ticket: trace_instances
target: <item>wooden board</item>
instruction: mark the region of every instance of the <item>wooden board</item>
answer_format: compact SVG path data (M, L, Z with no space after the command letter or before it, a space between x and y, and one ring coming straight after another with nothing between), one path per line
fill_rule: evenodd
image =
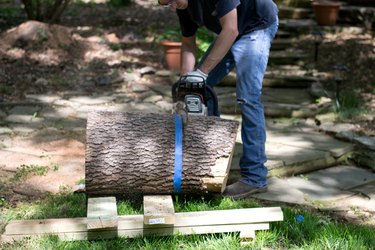
M241 246L245 246L251 244L255 242L256 234L255 235L255 230L249 229L247 229L240 232Z
M173 225L175 222L175 214L173 201L171 195L145 195L143 200L144 208L144 225Z
M176 234L174 233L190 234L194 233L199 234L208 233L233 232L247 230L264 230L269 228L266 222L279 221L283 221L283 214L280 207L271 207L267 208L253 208L243 209L221 210L197 212L175 213L175 224L172 226L162 225L150 228L144 226L144 222L143 215L136 215L118 216L118 229L116 233L119 236L133 237L150 234L163 235ZM87 218L72 218L68 219L57 219L35 220L11 221L6 227L2 240L6 241L19 240L27 236L46 234L55 234L64 240L83 240L88 239L87 224ZM100 231L90 232L90 239L113 238L113 230L104 229Z
M244 224L213 225L205 226L197 226L181 227L171 226L156 228L139 228L119 230L115 231L116 230L90 231L91 232L85 231L53 232L26 234L5 234L1 236L1 241L6 242L16 241L21 240L26 237L35 236L40 236L44 234L52 234L57 235L59 239L68 241L79 240L108 239L112 239L114 235L131 238L150 235L163 236L177 234L201 234L216 233L239 232L246 230L269 230L269 223L263 223L255 224L249 223Z
M87 208L87 230L92 230L117 228L118 223L117 212L116 197L99 197L97 198L89 198Z

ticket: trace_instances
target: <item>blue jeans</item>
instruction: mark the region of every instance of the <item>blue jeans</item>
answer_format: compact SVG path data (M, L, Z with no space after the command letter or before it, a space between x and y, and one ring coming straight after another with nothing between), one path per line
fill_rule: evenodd
M262 83L268 62L270 47L278 28L278 20L274 23L265 29L252 32L243 36L233 44L230 50L222 60L209 74L207 80L208 85L213 86L220 82L233 68L236 68L236 91L237 101L240 107L242 116L242 128L241 133L243 145L243 154L240 160L241 177L240 181L255 187L262 187L267 185L267 175L268 171L264 164L267 160L265 152L266 130L265 125L264 108L261 102L262 87ZM220 115L218 108L214 109L212 104L208 103L208 115ZM207 55L213 44L211 46L203 57L202 62Z

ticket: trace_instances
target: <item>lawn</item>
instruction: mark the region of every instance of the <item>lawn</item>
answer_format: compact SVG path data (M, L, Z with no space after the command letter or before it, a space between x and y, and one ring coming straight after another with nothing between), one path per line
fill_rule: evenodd
M54 235L39 237L29 238L19 242L0 244L0 249L341 249L372 249L375 244L374 228L361 225L347 224L337 217L333 217L327 212L323 212L311 207L291 206L284 204L266 204L256 200L250 199L235 201L231 199L214 196L174 196L174 203L176 212L182 212L247 208L266 206L281 206L284 214L284 221L271 223L269 231L258 231L255 243L241 247L239 233L232 233L197 235L154 236L140 237L132 239L124 238L117 238L112 240L78 241L69 242L60 240ZM66 189L57 194L51 195L31 204L25 204L12 209L3 203L1 219L6 223L14 219L34 219L80 217L86 216L86 194L75 194ZM135 214L142 214L141 202L136 198L131 200L122 199L118 201L118 215ZM0 226L3 230L5 224Z

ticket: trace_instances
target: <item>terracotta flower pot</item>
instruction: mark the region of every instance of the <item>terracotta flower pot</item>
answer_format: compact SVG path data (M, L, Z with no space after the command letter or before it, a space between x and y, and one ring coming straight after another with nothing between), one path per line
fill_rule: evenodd
M331 26L336 24L337 17L339 12L340 4L336 2L313 2L312 4L317 23L322 26Z
M177 42L164 40L159 43L163 46L164 50L164 55L166 64L169 70L174 71L180 71L181 65L180 61L181 55L180 57L181 52L181 48L182 42Z

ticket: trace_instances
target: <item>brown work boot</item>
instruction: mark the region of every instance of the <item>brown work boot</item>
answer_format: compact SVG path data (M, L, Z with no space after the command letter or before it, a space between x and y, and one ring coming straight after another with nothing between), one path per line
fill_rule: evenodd
M252 194L258 193L262 193L267 191L267 186L261 187L254 187L246 184L240 181L238 181L228 186L227 186L223 193L224 196L233 198L234 199L240 199L245 198L251 195Z

